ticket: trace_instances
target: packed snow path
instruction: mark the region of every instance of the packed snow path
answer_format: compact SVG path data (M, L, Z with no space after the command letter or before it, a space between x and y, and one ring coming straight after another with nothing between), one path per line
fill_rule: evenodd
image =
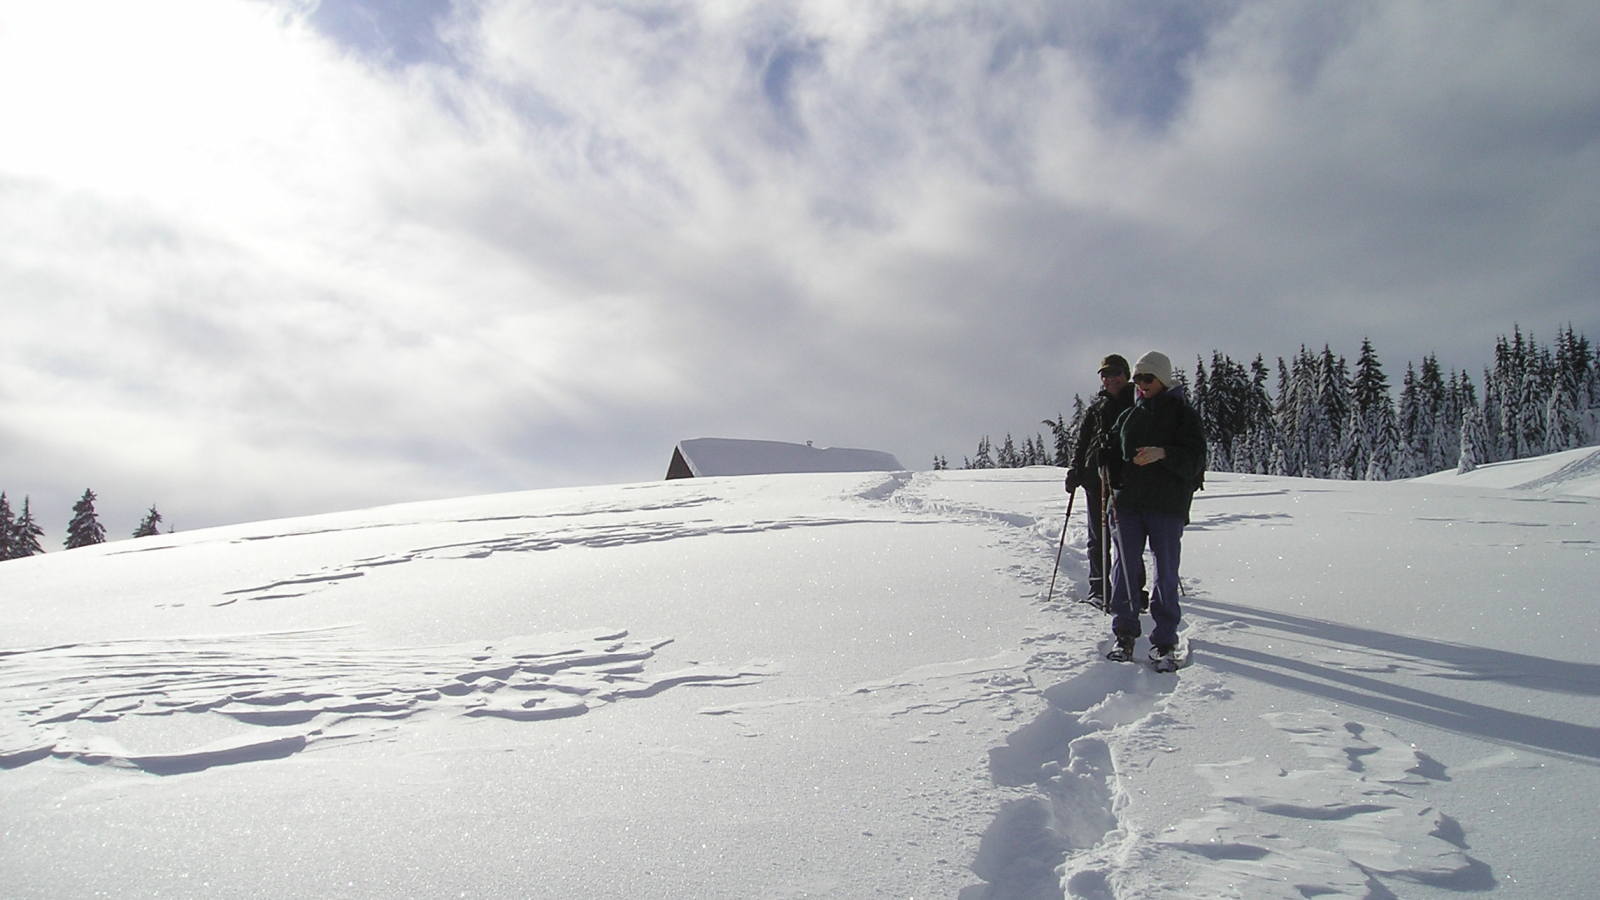
M1593 597L1600 523L1588 483L1595 459L1586 451L1477 473L1460 483L1357 484L1218 475L1210 478L1185 541L1186 614L1195 663L1174 676L1098 658L1107 620L1077 601L1084 573L1081 520L1072 523L1055 603L1044 602L1064 506L1059 470L776 476L550 491L421 504L145 539L0 565L0 860L10 896L934 897L1001 898L1564 896L1599 878L1600 667L1580 661L1600 633Z

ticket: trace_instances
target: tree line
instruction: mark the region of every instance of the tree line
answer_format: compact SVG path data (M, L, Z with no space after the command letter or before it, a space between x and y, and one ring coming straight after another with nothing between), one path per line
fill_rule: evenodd
M1516 326L1511 337L1498 337L1492 365L1485 367L1480 388L1466 372L1444 371L1432 353L1417 366L1408 362L1396 402L1372 341L1364 339L1354 367L1325 345L1320 353L1303 348L1291 361L1280 357L1270 368L1259 354L1247 365L1214 351L1209 366L1197 356L1192 383L1184 369L1173 373L1200 415L1207 435L1210 471L1356 480L1387 480L1413 477L1453 468L1466 472L1484 463L1523 458L1580 447L1592 437L1587 411L1600 407L1600 352L1569 325L1558 333L1553 346L1542 344ZM1009 433L997 452L987 435L979 442L976 457L964 458L962 468L1002 468L1035 465L1069 466L1087 404L1079 394L1072 403L1073 416L1042 420L1054 437L1048 445L1041 431L1018 446ZM950 467L941 455L933 460L936 470Z
M40 541L44 532L33 516L30 498L26 496L19 513L14 513L5 492L0 491L0 561L34 556L45 552ZM106 533L93 506L97 498L92 489L86 489L83 495L72 507L73 515L68 525L64 548L71 549L105 542ZM158 526L163 519L153 504L133 534L134 538L152 536L160 533Z

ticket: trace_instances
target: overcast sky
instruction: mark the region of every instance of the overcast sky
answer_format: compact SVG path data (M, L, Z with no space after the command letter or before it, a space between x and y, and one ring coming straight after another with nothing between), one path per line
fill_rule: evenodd
M1197 354L1289 356L1303 343L1353 357L1370 335L1394 382L1426 352L1475 375L1514 323L1546 340L1567 323L1600 340L1600 3L1297 2L726 0L141 0L0 0L0 490L31 498L57 549L72 500L92 486L113 537L127 534L151 502L179 529L422 498L663 477L674 441L710 435L884 449L915 469L972 453L981 435L1026 434L1094 388L1098 357L1159 348L1190 369Z

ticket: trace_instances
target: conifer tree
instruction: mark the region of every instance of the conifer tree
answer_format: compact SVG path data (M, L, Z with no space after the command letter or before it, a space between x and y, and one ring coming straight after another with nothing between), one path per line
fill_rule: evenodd
M1346 424L1350 419L1351 389L1347 360L1341 356L1335 357L1327 344L1317 365L1317 398L1328 433L1326 445L1320 456L1324 461L1325 477L1348 480L1355 477L1348 463Z
M1278 447L1269 469L1269 474L1282 476L1299 475L1303 469L1299 452L1299 417L1298 408L1295 404L1297 381L1292 375L1282 356L1277 358L1277 393L1274 403L1274 419L1277 425Z
M1530 333L1525 353L1524 366L1520 374L1517 410L1518 458L1525 458L1546 453L1546 399L1550 389L1552 366L1548 349L1538 346Z
M1065 456L1059 459L1058 464L1070 467L1077 449L1076 442L1081 432L1084 419L1087 414L1088 405L1079 394L1075 394L1073 403L1074 415L1068 422L1066 435L1067 443Z
M1257 474L1272 474L1272 462L1277 453L1281 435L1274 417L1273 403L1265 390L1269 371L1262 357L1258 354L1251 365L1251 378L1248 399L1248 409L1245 417L1249 466L1245 471Z
M1369 339L1364 338L1352 385L1349 426L1353 433L1347 433L1345 465L1352 476L1371 480L1387 480L1393 475L1396 458L1399 454L1399 430L1395 411L1381 364Z
M1574 448L1580 445L1581 426L1573 397L1568 391L1558 387L1550 392L1545 413L1546 425L1546 452L1558 452Z
M1436 356L1429 354L1423 358L1417 385L1418 418L1416 448L1419 454L1423 474L1444 470L1454 465L1458 450L1457 430L1460 419L1460 409L1447 409L1447 388Z
M102 543L105 539L105 532L97 517L94 507L95 493L87 488L84 495L73 507L73 516L68 525L68 535L65 542L65 548L72 549Z
M1212 402L1209 378L1202 358L1198 357L1194 388L1190 396L1190 400L1202 423L1202 430L1207 442L1208 463L1215 471L1228 471L1226 450L1219 444L1221 437L1215 424L1212 420Z
M1459 422L1463 413L1463 398L1462 379L1466 375L1452 370L1443 390L1438 409L1434 417L1434 443L1426 461L1427 467L1433 472L1456 467L1459 456L1459 423L1452 430L1450 424ZM1452 435L1456 435L1456 440L1447 440Z
M3 491L0 491L0 560L8 560L16 557L13 550L15 527L15 518L6 495Z
M1338 447L1337 426L1330 416L1335 410L1344 415L1342 385L1334 385L1337 373L1330 352L1322 360L1302 347L1301 356L1295 363L1292 407L1295 418L1295 453L1297 468L1288 474L1316 478L1333 477L1331 463Z
M1402 383L1397 410L1397 423L1400 437L1394 471L1394 477L1405 479L1424 474L1432 429L1431 415L1426 411L1421 389L1414 365L1408 362Z
M1081 423L1085 411L1081 396L1076 394L1074 399L1075 411L1074 423L1070 425L1066 422L1064 414L1058 412L1057 420L1042 420L1042 424L1046 425L1052 431L1054 452L1053 457L1049 463L1061 467L1070 467L1074 450L1076 430Z
M1594 373L1587 338L1575 335L1570 324L1557 335L1549 397L1546 409L1546 452L1553 452L1582 446L1585 439L1582 412L1591 405L1589 385Z
M43 536L43 530L32 517L30 498L25 495L24 503L21 511L13 525L10 538L10 546L11 558L23 558L45 553L39 539Z
M1478 465L1482 455L1488 451L1487 445L1489 440L1483 414L1476 406L1469 406L1465 409L1460 428L1460 450L1457 472L1463 474L1473 471Z
M993 452L992 444L988 436L984 436L979 443L976 458L970 460L964 459L964 469L991 469L996 467Z
M1018 454L1011 434L1007 432L996 459L997 468L1017 468L1020 464Z
M153 504L132 535L135 538L153 536L160 534L158 524L162 521L162 517Z

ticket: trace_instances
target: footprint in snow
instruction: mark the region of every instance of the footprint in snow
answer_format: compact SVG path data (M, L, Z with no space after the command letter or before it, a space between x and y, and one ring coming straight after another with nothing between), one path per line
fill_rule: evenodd
M1263 717L1299 749L1304 765L1289 770L1254 758L1196 767L1210 784L1214 802L1203 815L1180 823L1150 849L1182 852L1207 862L1194 867L1191 885L1200 895L1248 884L1292 888L1294 896L1366 897L1395 895L1388 882L1416 883L1456 890L1486 890L1497 884L1489 867L1467 855L1466 833L1461 824L1424 799L1430 784L1450 779L1444 766L1385 729L1315 710L1269 714Z
M1095 663L1078 676L1044 690L1049 706L990 753L990 774L996 785L1034 788L1032 795L1004 804L982 838L973 869L987 884L985 897L1060 896L1059 868L1070 852L1092 849L1119 826L1115 798L1116 770L1107 737L1113 730L1137 724L1159 710L1177 685L1175 680L1141 665ZM1103 899L1113 897L1104 872L1087 868L1072 875L1077 896Z

